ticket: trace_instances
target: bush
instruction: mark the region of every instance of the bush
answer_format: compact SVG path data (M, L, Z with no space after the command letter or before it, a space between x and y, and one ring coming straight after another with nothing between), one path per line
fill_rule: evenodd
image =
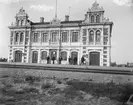
M47 84L43 84L41 85L41 89L47 89L52 87L52 85L48 83Z

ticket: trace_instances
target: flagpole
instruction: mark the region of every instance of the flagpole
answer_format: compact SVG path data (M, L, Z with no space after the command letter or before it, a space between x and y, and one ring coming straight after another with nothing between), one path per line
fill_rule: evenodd
M56 4L55 11L55 18L57 18L57 0L56 0Z

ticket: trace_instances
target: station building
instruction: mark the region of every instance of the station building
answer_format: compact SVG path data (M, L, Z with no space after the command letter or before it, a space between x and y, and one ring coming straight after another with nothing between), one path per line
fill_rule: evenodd
M113 22L108 19L107 20L104 16L104 9L96 2L92 3L92 7L88 9L83 20L69 20L69 16L67 15L66 15L64 20L63 21L59 20L55 15L55 18L49 22L45 22L44 18L42 17L40 18L40 22L32 22L32 21L28 19L28 15L23 8L21 8L15 17L15 22L10 26L9 27L11 33L10 36L9 54L8 61L11 62L33 63L46 63L46 59L48 55L49 55L51 59L53 55L54 56L56 57L56 63L58 63L58 59L60 55L62 58L62 64L68 64L68 60L69 56L72 58L77 57L77 64L80 64L81 58L83 56L85 57L87 65L91 65L91 66L95 65L100 66L110 66L111 60L111 37Z

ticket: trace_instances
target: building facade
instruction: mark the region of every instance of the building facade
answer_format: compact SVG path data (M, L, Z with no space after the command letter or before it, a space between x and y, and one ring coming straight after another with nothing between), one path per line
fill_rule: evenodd
M28 15L22 7L16 15L16 21L10 26L9 27L11 33L10 38L10 43L9 48L10 48L8 61L10 62L35 63L46 63L47 55L48 57L49 55L51 59L54 55L56 59L56 63L58 63L58 59L60 55L62 58L62 64L68 64L68 58L71 57L72 59L77 56L77 64L80 64L81 58L83 56L85 57L87 66L88 65L110 66L111 60L111 37L113 22L110 21L104 17L104 9L96 2L91 6L93 7L89 8L83 20L78 20L70 21L68 15L65 16L65 20L61 21L55 17L52 21L48 22L45 22L43 17L40 18L40 22L33 22L28 19Z

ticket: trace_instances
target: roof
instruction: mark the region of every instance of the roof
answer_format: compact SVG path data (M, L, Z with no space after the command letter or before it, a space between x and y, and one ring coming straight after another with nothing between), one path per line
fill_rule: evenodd
M63 25L64 24L77 24L82 23L83 20L76 20L74 21L62 21L59 23ZM50 25L52 23L48 22L33 22L32 25Z

